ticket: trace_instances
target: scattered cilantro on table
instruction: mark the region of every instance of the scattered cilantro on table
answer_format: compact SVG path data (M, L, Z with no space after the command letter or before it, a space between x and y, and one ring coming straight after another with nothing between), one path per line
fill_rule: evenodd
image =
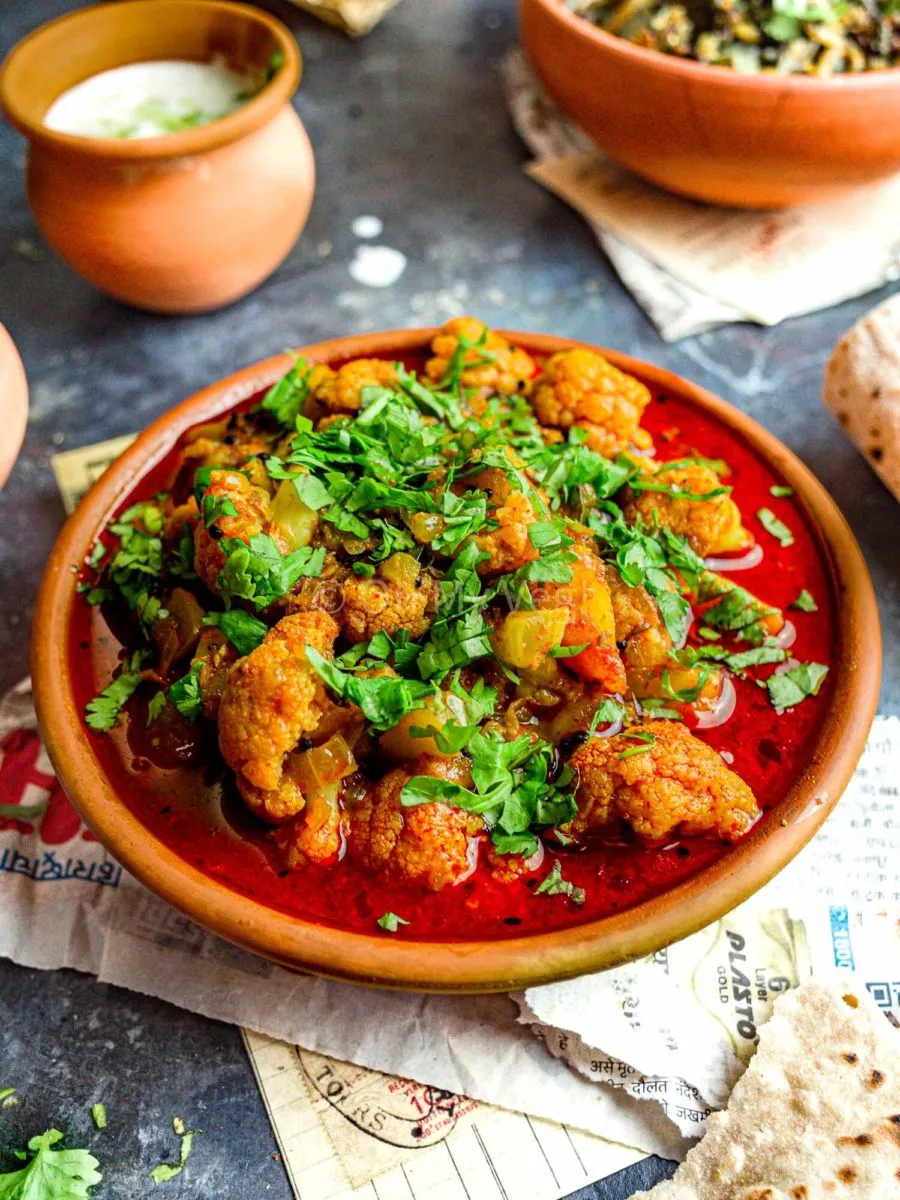
M0 1174L0 1200L82 1200L91 1194L91 1189L102 1181L98 1160L85 1149L53 1149L66 1136L57 1129L51 1129L29 1140L28 1150L15 1153L26 1164L15 1171Z
M194 1137L204 1131L197 1129L186 1129L183 1119L177 1115L172 1122L174 1133L180 1137L180 1154L177 1162L157 1164L149 1173L151 1179L157 1184L167 1182L181 1174L191 1153Z

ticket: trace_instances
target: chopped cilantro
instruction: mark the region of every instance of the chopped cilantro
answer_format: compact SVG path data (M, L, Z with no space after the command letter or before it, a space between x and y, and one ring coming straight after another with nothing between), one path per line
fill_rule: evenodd
M401 925L409 925L410 922L390 911L383 914L376 922L380 928L389 933L396 933L399 929Z
M141 667L147 655L147 651L136 651L129 659L120 674L96 697L86 705L86 722L89 727L97 731L108 731L115 726L119 713L141 683Z
M646 730L632 730L621 733L619 737L640 743L619 753L618 760L624 760L642 753L648 752L656 742L656 735Z
M309 392L309 383L313 368L304 358L298 357L289 371L268 390L260 405L262 410L271 414L281 425L290 430L295 428L297 419L301 414Z
M564 879L562 873L561 865L559 860L554 860L553 866L550 872L534 890L534 895L563 895L571 899L575 905L580 906L584 904L586 897L585 890Z
M814 598L810 592L806 589L802 589L798 596L789 606L789 608L809 613L818 612L818 607Z
M166 706L166 697L164 689L160 689L151 697L147 707L147 724L148 726L160 717Z
M769 488L770 494L774 497L788 497L794 495L794 490L792 487L785 485L774 485Z
M495 846L501 852L531 853L536 847L536 839L519 836L534 833L536 829L566 823L576 815L575 800L568 789L575 775L568 767L552 783L550 778L554 751L549 743L524 735L507 742L492 730L477 730L468 742L467 749L472 761L473 790L454 782L429 776L413 776L401 790L401 804L411 806L439 801L481 815L492 832Z
M180 1152L178 1161L173 1163L162 1163L153 1168L149 1173L150 1177L157 1184L169 1181L181 1174L190 1155L194 1137L204 1131L197 1129L187 1130L181 1117L174 1117L173 1122L173 1130L180 1139Z
M231 609L222 613L208 613L204 618L205 625L218 627L242 657L248 655L260 645L269 631L269 627L262 621L241 609Z
M828 666L813 662L799 665L779 674L774 674L765 681L772 705L780 712L794 707L806 698L817 694L828 672Z
M436 695L436 686L430 683L389 676L359 677L350 674L326 659L311 646L306 646L307 659L331 690L342 700L355 703L375 730L382 732L393 727L405 714L422 705L422 700Z
M592 735L601 724L614 724L624 719L626 708L621 702L609 697L604 697L595 711L587 733Z
M738 639L761 645L767 635L767 618L780 616L779 610L766 605L751 593L723 576L706 570L699 581L698 599L705 607L701 616L706 626L727 632L735 633Z
M249 600L259 609L265 608L288 592L300 577L320 576L325 556L325 548L303 547L284 557L270 535L260 533L251 537L248 544L237 538L224 538L219 544L226 558L225 564L217 578L217 587L227 602L237 599Z
M168 691L169 700L181 715L192 722L196 721L203 712L203 697L199 677L201 665L198 661L192 665L190 671L172 684Z
M102 1130L106 1128L108 1123L105 1107L102 1103L94 1103L91 1108L91 1114L95 1125L98 1130Z
M784 547L788 547L794 543L794 537L790 529L769 508L762 508L757 511L757 516L764 529Z
M721 496L730 495L733 490L731 486L721 485L701 493L692 491L677 484L667 484L656 478L641 478L632 478L629 485L634 492L653 492L660 493L672 498L693 502L705 502Z
M15 1152L17 1157L26 1162L25 1166L11 1172L0 1174L0 1196L5 1200L80 1200L90 1195L90 1189L98 1185L102 1179L98 1160L85 1149L52 1149L66 1136L58 1130L51 1129L27 1142L31 1157L24 1151Z
M548 651L548 656L552 658L566 658L576 656L585 650L591 643L583 643L578 645L566 646L560 646L552 648Z
M221 517L238 517L238 512L232 500L228 496L224 497L204 494L202 498L202 512L204 524L208 528L215 524Z

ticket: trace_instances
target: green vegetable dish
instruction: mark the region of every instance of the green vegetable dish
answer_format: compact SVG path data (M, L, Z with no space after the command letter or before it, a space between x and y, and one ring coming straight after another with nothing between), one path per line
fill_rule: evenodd
M900 63L900 0L691 0L687 3L669 3L658 0L562 0L566 6L603 30L648 49L748 73L803 74L819 76L887 69Z

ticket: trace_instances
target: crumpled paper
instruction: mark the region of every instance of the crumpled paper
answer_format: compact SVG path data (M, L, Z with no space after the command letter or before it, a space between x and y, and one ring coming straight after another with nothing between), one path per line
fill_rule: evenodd
M351 36L361 36L368 33L399 0L290 0L294 4L329 24L335 25Z
M521 51L513 50L502 62L503 81L514 126L536 158L524 170L534 179L572 205L584 216L625 284L656 325L665 340L672 341L740 320L773 326L787 318L822 309L867 292L900 276L900 251L896 215L900 207L900 175L836 201L774 213L717 208L670 194L644 181L605 157L559 113L537 80Z
M22 684L0 703L0 803L21 806L28 820L0 820L0 890L5 918L0 924L0 952L25 965L46 968L67 966L97 974L99 978L336 1058L592 1132L622 1144L680 1159L688 1143L682 1129L696 1137L711 1104L724 1103L740 1048L726 1039L724 1049L706 1032L699 1051L696 1024L679 1002L659 1007L644 983L641 965L528 992L519 1006L508 996L434 996L375 992L290 972L215 938L150 893L118 867L84 828L60 790L37 734L28 684ZM892 814L900 744L900 720L878 720L857 778L824 830L762 898L783 908L788 896L821 894L836 886L844 902L900 903L900 833ZM649 1078L665 1078L672 1091L694 1092L696 1119L647 1099L663 1099L645 1086ZM594 1061L611 1063L609 1069L583 1071L582 1055L567 1056L558 1039L573 1030ZM628 1023L614 1017L640 1006L645 1027L638 1038L628 1037ZM663 964L678 954L679 944L653 957ZM715 1007L704 991L701 1007ZM556 1056L572 1057L573 1071ZM597 1081L629 1085L597 1087Z

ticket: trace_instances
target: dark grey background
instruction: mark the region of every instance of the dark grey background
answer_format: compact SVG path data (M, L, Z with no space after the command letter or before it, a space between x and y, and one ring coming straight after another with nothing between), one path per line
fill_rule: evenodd
M513 0L407 0L368 38L354 43L275 0L269 6L295 28L305 57L305 75L296 102L315 146L320 182L309 226L288 260L258 292L222 313L198 318L160 318L126 309L92 291L42 247L25 204L22 173L25 149L20 137L0 127L0 316L20 348L30 380L32 405L26 445L0 501L0 688L26 674L31 613L42 567L63 516L48 461L54 452L134 431L203 384L287 346L365 329L438 323L457 311L471 311L497 326L555 332L616 347L691 377L751 413L792 447L830 489L859 539L875 580L886 643L882 712L900 711L900 543L896 505L817 401L822 373L832 343L881 293L765 331L743 324L667 347L618 281L581 219L522 175L525 154L507 121L497 62L517 38ZM0 1018L4 1053L0 1086L15 1085L27 1099L21 1108L0 1112L0 1149L56 1123L74 1134L74 1143L95 1146L105 1165L105 1200L131 1200L153 1192L145 1172L176 1149L168 1124L176 1111L206 1130L187 1172L165 1188L169 1198L286 1199L291 1195L237 1030L66 972L37 973L0 961ZM396 286L379 292L356 285L347 271L356 243L350 221L362 214L379 215L386 225L381 241L406 253L408 268ZM39 23L77 5L56 0L4 0L0 13L0 54ZM618 1200L672 1170L652 1163L581 1192L581 1196ZM87 1107L98 1098L110 1109L111 1126L102 1136L91 1131Z

